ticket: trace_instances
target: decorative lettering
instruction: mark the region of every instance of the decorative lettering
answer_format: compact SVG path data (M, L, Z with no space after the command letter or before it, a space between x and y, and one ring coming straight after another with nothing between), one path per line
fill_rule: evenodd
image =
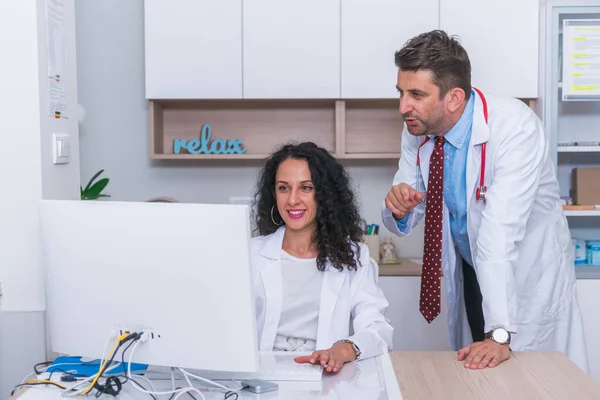
M175 139L173 143L173 148L174 154L180 154L182 150L186 150L191 154L242 154L246 152L246 149L243 145L242 140L228 139L216 139L211 142L211 127L206 123L201 130L200 139L184 140L186 139Z

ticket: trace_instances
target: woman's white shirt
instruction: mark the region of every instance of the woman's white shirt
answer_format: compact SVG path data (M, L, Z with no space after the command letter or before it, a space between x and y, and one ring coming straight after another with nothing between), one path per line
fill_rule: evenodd
M282 250L281 262L282 266L282 310L273 351L314 351L316 347L320 297L323 278L323 272L318 270L316 258L303 259L293 256Z
M337 270L327 261L322 275L322 282L319 300L319 315L317 325L316 350L329 349L337 340L350 339L361 349L361 358L367 358L383 354L392 349L393 329L385 315L389 304L378 284L378 265L370 256L367 246L358 242L360 252L354 257L359 265L356 270ZM255 237L251 241L252 276L254 284L258 348L262 351L273 351L283 312L284 293L282 247L285 227L281 227L273 234Z

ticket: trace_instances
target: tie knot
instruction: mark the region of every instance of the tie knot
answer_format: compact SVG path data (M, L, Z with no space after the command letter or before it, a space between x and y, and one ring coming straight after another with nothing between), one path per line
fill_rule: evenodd
M445 137L441 136L439 136L435 138L435 146L438 147L442 146L445 142Z

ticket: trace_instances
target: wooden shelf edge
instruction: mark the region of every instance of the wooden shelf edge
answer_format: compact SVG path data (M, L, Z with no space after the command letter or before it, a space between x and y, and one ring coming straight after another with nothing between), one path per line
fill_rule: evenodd
M211 155L201 154L196 155L194 154L152 154L150 158L157 160L214 160L218 159L231 160L262 160L266 159L270 155L266 154L249 154L245 155L233 154L209 154Z
M347 153L338 158L348 159L399 159L401 153Z
M409 259L403 258L397 263L393 264L389 264L379 263L379 276L421 276L422 265Z
M587 153L600 152L600 146L558 146L557 148L557 152L562 153Z
M230 155L224 154L212 154L208 155L204 154L200 154L196 155L192 154L151 154L151 158L157 160L213 160L217 159L236 160L265 160L270 154L234 154ZM400 155L399 153L356 153L344 154L340 156L334 153L331 154L338 159L359 160L375 160L379 159L384 160L394 159L395 160L399 159Z

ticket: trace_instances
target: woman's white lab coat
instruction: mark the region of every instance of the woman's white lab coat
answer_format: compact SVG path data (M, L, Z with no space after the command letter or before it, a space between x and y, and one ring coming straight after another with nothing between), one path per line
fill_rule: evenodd
M490 125L485 123L482 99L475 93L475 107L466 170L467 227L473 261L483 298L485 333L498 326L514 332L511 346L512 350L560 350L585 371L588 369L582 319L577 298L573 255L570 232L559 199L558 185L548 151L548 145L540 120L523 102L515 99L487 98ZM460 257L452 240L447 207L444 203L442 265L448 314L448 322L452 347L456 350L473 342L467 321L463 295L463 279ZM402 151L398 170L394 178L394 185L404 182L416 187L416 151L425 138L412 136L405 128L402 138ZM425 205L420 205L410 213L406 233L399 231L391 213L384 205L382 215L385 226L392 232L400 236L408 234L424 215ZM476 200L475 192L479 184L482 143L487 143L485 173L485 184L487 188L487 203ZM429 161L435 142L430 139L420 150L422 185L428 186Z
M345 268L342 272L329 265L324 272L318 322L316 346L317 350L330 348L337 340L349 338L361 349L361 358L367 358L383 354L391 350L393 330L384 314L389 304L378 285L378 265L370 258L368 249L364 244L360 244L360 261L362 265L356 270L350 271ZM259 350L272 352L282 310L282 278L281 255L285 227L281 227L271 235L256 237L251 240L252 273L255 286L255 297Z

